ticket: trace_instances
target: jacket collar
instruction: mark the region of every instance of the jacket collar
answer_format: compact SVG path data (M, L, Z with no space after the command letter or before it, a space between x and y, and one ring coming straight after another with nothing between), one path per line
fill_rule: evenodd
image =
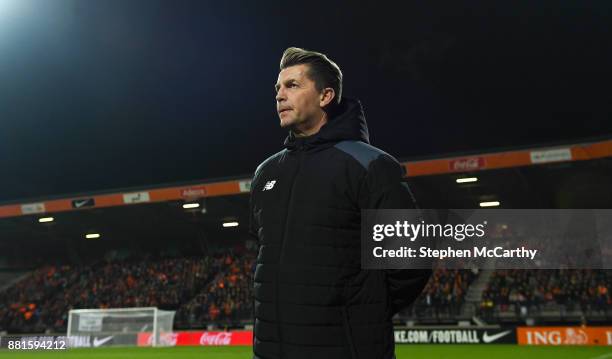
M328 122L322 126L316 134L305 137L296 137L294 133L290 131L284 142L284 147L290 151L299 150L303 150L320 149L330 147L341 141L350 140L362 141L369 144L369 133L362 106L359 100L347 98L343 97L340 104L334 112L330 114Z

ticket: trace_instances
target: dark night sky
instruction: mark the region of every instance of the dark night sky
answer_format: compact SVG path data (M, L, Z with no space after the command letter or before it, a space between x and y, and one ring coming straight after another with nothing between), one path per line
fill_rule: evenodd
M612 69L612 5L607 1L470 2L470 6L451 2L413 2L401 8L374 1L365 6L352 3L195 1L0 0L0 201L250 174L263 159L280 150L286 132L278 127L273 88L282 51L292 45L325 52L343 68L346 95L362 99L370 128L372 144L402 159L461 152L568 141L612 134Z

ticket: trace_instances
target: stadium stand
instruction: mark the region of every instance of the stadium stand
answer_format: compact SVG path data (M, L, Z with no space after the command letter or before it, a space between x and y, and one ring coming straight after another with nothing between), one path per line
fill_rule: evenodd
M611 280L609 271L587 269L543 270L518 270L497 270L493 274L487 288L483 294L480 308L481 314L485 319L496 320L502 319L515 320L531 316L552 320L587 318L594 320L610 318L612 313L609 309L612 302L612 298L609 292Z
M478 271L464 270L437 269L433 274L425 288L413 306L402 314L403 318L411 317L416 319L421 322L452 322L456 321L455 317L459 314L466 294L469 286L477 276Z
M65 332L68 309L157 306L162 309L177 310L175 329L200 329L209 326L225 328L240 327L250 322L252 314L252 281L255 262L255 252L247 250L236 253L230 249L224 249L208 256L194 257L105 260L88 266L52 265L39 268L0 294L0 331L22 333ZM601 270L496 270L489 274L485 271L437 269L415 303L396 318L402 322L410 320L424 324L450 324L464 318L464 307L470 305L465 299L471 285L476 283L480 275L488 275L489 279L484 290L476 314L486 321L518 323L530 317L549 322L603 321L612 318L612 297L610 293L610 272Z
M175 258L103 261L89 266L56 265L41 267L0 294L0 331L20 333L65 332L68 309L154 306L163 309L177 310L179 314L177 324L192 327L202 327L203 323L219 321L235 320L249 318L251 311L251 295L250 282L254 255L250 253L240 258L227 249L209 256L194 258ZM207 315L215 308L219 309L218 315Z
M252 284L256 245L246 237L249 179L241 178L227 181L177 184L166 188L143 188L152 203L134 205L124 201L124 192L132 193L134 189L88 195L93 208L74 208L73 201L83 195L40 201L56 219L53 223L38 223L38 215L22 212L29 202L0 204L0 216L4 238L19 238L0 242L0 266L6 275L0 278L0 333L65 333L68 309L149 306L176 311L175 329L187 329L244 327L252 322ZM530 159L549 152L537 148L406 162L410 184L423 208L474 208L480 200L501 199L503 208L609 208L612 198L610 189L612 141L566 146L572 160L532 163ZM396 323L455 325L460 321L483 320L490 324L523 324L529 320L541 325L606 323L612 321L611 270L441 270L436 271L423 292L413 305L396 317ZM531 230L530 235L538 234L537 248L556 249L557 238ZM590 245L600 244L585 238L574 241L573 253L590 253ZM513 231L507 228L498 234L533 244L523 230ZM91 228L99 228L103 239L96 241L85 240L83 234ZM455 180L466 175L478 175L478 181L459 185ZM240 222L240 226L230 230L220 225L230 220ZM202 206L193 210L182 207L188 201Z

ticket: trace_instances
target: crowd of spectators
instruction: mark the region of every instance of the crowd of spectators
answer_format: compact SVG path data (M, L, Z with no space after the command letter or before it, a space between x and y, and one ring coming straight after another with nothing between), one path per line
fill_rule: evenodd
M520 316L524 316L534 310L539 311L547 304L557 304L567 311L579 310L584 313L591 312L605 312L612 304L612 298L609 292L610 286L610 280L606 271L589 269L532 270L525 270L512 269L508 270L498 270L494 272L482 297L481 310L485 316L491 316L495 308L501 312L513 310Z
M0 332L20 333L29 332L65 332L69 309L90 308L145 307L151 306L176 311L175 324L176 329L190 329L201 328L211 323L223 326L231 326L251 320L253 308L253 276L256 263L254 250L244 248L239 251L226 249L207 256L150 259L113 259L86 266L45 266L33 272L27 277L0 293ZM496 270L493 274L482 296L481 311L487 317L493 310L506 311L516 310L518 315L525 315L531 310L538 310L548 303L560 304L567 310L604 311L612 307L608 272L599 270ZM412 307L404 314L437 318L441 316L452 317L459 314L469 287L479 271L438 269L433 274L425 288Z
M47 307L48 300L59 291L67 288L71 268L67 266L58 267L50 266L38 269L25 279L20 281L0 294L0 331L7 331L16 333L23 332L43 332L46 325L53 327L62 323L62 314L54 307Z
M230 250L213 255L194 258L174 258L134 260L105 261L89 266L46 266L35 271L29 276L0 294L0 330L13 333L28 332L62 332L66 330L69 309L92 308L144 307L157 307L161 309L175 310L179 313L185 312L185 304L216 305L221 313L210 318L218 319L229 317L234 318L250 309L250 301L246 300L250 295L250 287L247 283L253 261L233 255ZM204 293L208 299L203 302L194 301L193 298L201 298Z
M253 253L248 252L241 256L226 255L221 259L219 269L213 280L189 302L181 308L177 315L177 321L180 325L192 328L198 327L205 323L223 323L229 326L245 320L250 321L252 317L253 278L255 262L255 257Z
M477 275L478 271L453 269L436 269L433 273L425 288L415 302L414 310L418 316L429 315L437 317L441 314L449 315L450 316L459 314L462 305L468 288Z

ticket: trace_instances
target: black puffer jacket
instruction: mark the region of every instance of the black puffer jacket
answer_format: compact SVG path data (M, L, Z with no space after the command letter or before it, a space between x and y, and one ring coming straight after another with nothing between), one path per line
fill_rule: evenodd
M255 304L254 359L300 359L304 358L331 359L389 359L394 357L394 342L391 318L394 313L411 303L421 291L431 272L414 270L400 271L362 270L360 263L360 240L361 208L414 208L415 204L409 188L402 182L403 169L393 157L370 145L367 126L361 105L358 101L344 98L337 114L313 136L298 139L291 133L285 141L285 149L264 161L257 169L251 185L251 234L257 237L260 243L254 282Z

